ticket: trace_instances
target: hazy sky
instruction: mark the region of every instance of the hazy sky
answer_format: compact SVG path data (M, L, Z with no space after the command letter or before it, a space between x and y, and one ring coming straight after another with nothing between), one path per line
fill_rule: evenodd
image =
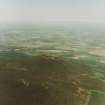
M0 22L9 22L14 23L23 22L33 22L31 23L38 22L45 22L62 21L60 22L67 21L79 21L96 22L105 22L105 0L0 0Z

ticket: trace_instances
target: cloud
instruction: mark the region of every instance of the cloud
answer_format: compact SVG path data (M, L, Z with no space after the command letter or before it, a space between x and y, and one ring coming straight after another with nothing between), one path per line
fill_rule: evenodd
M4 0L0 0L0 22L27 22L44 21L91 21L89 22L94 21L105 21L105 0L70 0L51 0L43 0L45 1L39 0Z

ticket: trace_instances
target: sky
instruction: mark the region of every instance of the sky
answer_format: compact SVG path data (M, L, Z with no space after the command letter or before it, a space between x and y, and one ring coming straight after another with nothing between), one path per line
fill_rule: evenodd
M45 22L105 22L105 0L0 0L0 23L28 23Z

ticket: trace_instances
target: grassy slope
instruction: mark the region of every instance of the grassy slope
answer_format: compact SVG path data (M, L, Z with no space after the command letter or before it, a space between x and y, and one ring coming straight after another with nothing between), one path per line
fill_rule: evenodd
M104 91L105 89L105 83L100 80L95 79L86 69L84 65L77 63L73 61L69 62L64 60L61 58L52 57L46 56L37 56L33 58L29 58L23 59L25 58L13 59L4 59L0 60L0 104L3 105L84 105L86 98L88 95L88 90L92 89L97 90Z

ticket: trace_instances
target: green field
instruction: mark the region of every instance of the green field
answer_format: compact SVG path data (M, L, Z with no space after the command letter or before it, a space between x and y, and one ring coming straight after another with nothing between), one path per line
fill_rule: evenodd
M105 32L103 28L101 29L95 26L94 27L83 25L81 27L77 25L71 25L65 26L57 26L52 25L40 26L15 26L1 27L0 30L0 105L105 105L105 48Z

